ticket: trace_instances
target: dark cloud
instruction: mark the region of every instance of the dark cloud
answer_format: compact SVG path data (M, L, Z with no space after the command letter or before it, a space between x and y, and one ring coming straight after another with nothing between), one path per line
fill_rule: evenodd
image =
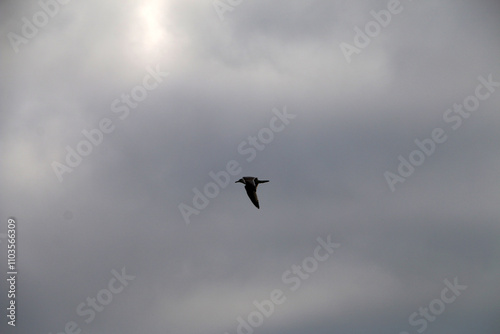
M423 326L409 322L410 315L441 297L447 279L468 286L434 321L427 321L426 333L498 333L499 263L498 158L500 87L493 86L494 91L454 129L444 114L475 94L482 77L500 81L497 1L440 1L431 3L402 1L403 10L348 62L339 44L354 43L355 29L375 19L370 12L387 9L387 1L249 1L242 1L220 19L212 2L158 1L140 2L72 2L59 6L58 12L15 52L8 37L11 32L22 36L23 16L30 20L42 9L39 2L21 5L7 0L0 4L3 55L1 88L0 143L3 158L0 164L0 208L5 234L7 218L14 216L18 222L18 324L12 329L3 320L0 326L11 332L60 333L73 320L83 333L114 332L237 333L238 317L245 319L256 309L253 302L269 299L273 290L281 290L287 298L254 332L283 333L386 333L415 332ZM202 190L212 179L210 173L224 171L232 159L241 169L186 225L178 205L193 205L194 189ZM438 127L447 136L392 192L383 173L398 173L399 156L407 160L418 147L414 140L427 140ZM319 238L329 237L341 247L304 278L295 273L301 285L295 292L283 275L295 265L311 264ZM134 277L88 324L76 308L88 298L106 298L114 272L123 270ZM241 186L233 182L246 174L271 180L259 188L260 211L252 206ZM67 164L68 149L90 151L59 182L52 163ZM108 119L114 130L97 135L102 120ZM281 128L276 112L294 114ZM151 71L168 73L152 87ZM94 134L94 144L85 144L87 131ZM256 141L255 158L251 159L252 141ZM1 238L2 254L6 254L7 243ZM1 281L2 291L7 291L7 281Z

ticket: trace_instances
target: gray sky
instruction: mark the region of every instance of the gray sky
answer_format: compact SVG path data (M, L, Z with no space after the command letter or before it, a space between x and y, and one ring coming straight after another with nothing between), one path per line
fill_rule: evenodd
M500 208L500 131L499 1L280 1L184 1L71 1L65 4L48 1L3 1L0 5L2 47L0 137L0 232L6 234L8 217L17 219L17 327L8 326L4 310L8 304L6 279L1 281L2 333L59 333L65 331L79 333L267 333L271 334L338 333L500 333ZM242 185L233 183L247 174L271 181L259 187L260 211L249 201ZM0 233L1 271L6 275L7 241ZM198 190L210 196L192 203ZM217 186L210 172L221 175Z

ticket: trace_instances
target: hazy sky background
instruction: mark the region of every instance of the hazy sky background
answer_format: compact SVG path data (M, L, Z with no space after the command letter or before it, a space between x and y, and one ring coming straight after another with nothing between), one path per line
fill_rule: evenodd
M355 27L364 28L389 2L372 0L356 1L244 1L219 16L212 1L72 1L56 6L45 0L52 15L43 14L39 1L0 2L2 56L0 88L0 233L5 233L9 216L18 219L17 327L6 326L7 281L1 280L2 333L61 333L72 320L83 333L118 333L237 334L238 317L245 319L257 309L252 302L270 298L271 291L280 289L286 298L253 332L273 334L338 333L476 333L500 333L500 87L479 88L480 94L490 93L467 118L446 111L476 93L480 77L500 83L500 3L496 1L401 1L398 14L347 62L340 43L355 45ZM202 190L212 179L208 173L224 170L231 159L242 169L187 225L178 205L193 206L194 188ZM383 173L398 173L399 156L408 160L418 141L430 138L437 127L447 138L392 192ZM328 259L318 265L294 292L281 275L314 254L319 238L328 239L340 245ZM67 164L68 147L73 150L86 138L82 132L98 128L103 121L108 131L76 167L58 179L53 164ZM277 111L295 116L251 159L239 149L250 149L249 136L266 135ZM121 269L135 277L91 320L87 298L108 297L109 284ZM247 174L271 181L259 187L260 211L252 205L237 179ZM447 281L467 286L453 302L444 305L441 297ZM446 305L431 322L417 313L431 306ZM6 239L0 234L1 270L6 276ZM121 100L131 94L142 99L138 102ZM36 32L28 26L36 19L39 25ZM155 81L149 72L161 72Z

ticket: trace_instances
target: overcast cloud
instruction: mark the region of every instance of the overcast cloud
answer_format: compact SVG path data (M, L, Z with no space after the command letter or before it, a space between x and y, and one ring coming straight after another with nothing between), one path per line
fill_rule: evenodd
M177 0L115 1L8 1L0 2L2 56L0 88L0 240L2 277L7 277L7 220L13 216L17 223L16 327L7 325L8 281L1 280L1 333L207 333L211 334L402 333L500 333L500 62L500 2L492 0L385 1L371 0L182 1ZM242 185L233 183L246 174L271 181L259 187L260 211L251 204Z

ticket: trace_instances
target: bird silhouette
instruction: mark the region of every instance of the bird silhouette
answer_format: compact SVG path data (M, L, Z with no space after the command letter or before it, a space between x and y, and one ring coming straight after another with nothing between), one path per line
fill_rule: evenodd
M256 191L259 183L266 183L270 181L268 180L260 180L256 177L251 177L247 176L242 178L235 182L236 183L243 183L248 196L254 205L260 210L259 203Z

